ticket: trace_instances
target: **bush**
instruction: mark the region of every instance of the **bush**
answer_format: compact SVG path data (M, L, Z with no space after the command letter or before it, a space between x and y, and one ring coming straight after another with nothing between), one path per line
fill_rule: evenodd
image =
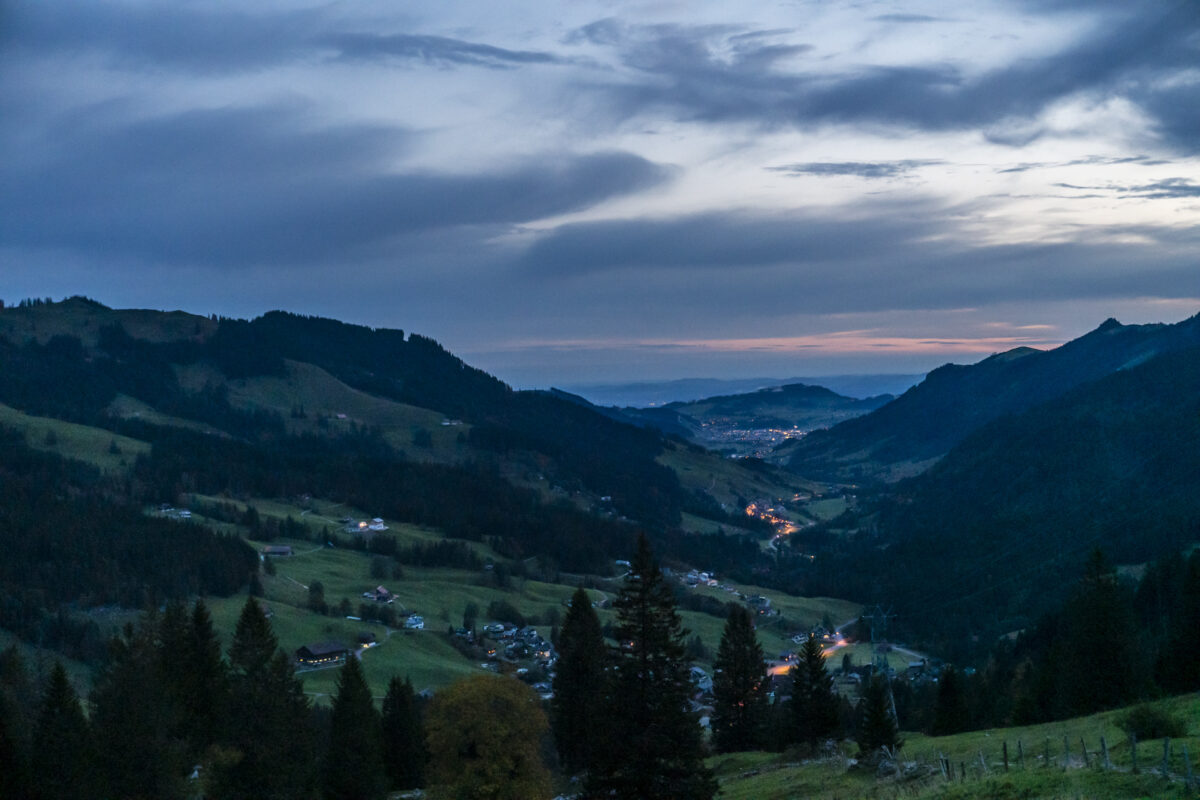
M1144 703L1129 710L1118 721L1119 726L1128 733L1132 734L1142 741L1167 737L1180 738L1186 736L1186 723L1165 709Z

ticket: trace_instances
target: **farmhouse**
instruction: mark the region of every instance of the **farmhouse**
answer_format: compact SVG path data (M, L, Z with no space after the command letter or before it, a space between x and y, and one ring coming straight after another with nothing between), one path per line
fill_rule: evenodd
M262 547L261 554L268 557L287 557L293 555L293 550L291 546L283 545L267 545Z
M299 665L308 666L326 666L344 662L350 653L344 644L336 642L322 642L302 646L295 653L295 660Z

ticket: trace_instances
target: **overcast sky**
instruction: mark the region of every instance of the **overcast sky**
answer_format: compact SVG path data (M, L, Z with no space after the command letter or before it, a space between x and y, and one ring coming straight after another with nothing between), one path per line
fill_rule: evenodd
M1175 321L1200 311L1200 6L1196 0L997 0L993 2L573 2L253 3L0 0L0 299L86 294L115 307L145 307L249 317L277 308L424 333L518 387L648 378L920 371L1021 345L1054 346L1114 316L1124 322Z

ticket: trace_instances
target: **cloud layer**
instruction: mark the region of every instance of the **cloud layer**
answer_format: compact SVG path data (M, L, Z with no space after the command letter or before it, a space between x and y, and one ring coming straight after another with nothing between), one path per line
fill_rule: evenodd
M934 1L856 6L810 2L734 14L725 3L697 3L685 14L672 7L587 1L553 9L523 1L418 7L218 3L26 2L7 4L0 35L0 259L5 299L84 292L108 302L247 314L282 306L426 332L504 374L506 364L539 384L582 369L580 353L606 353L602 369L648 377L740 369L724 356L749 350L695 342L801 342L837 334L829 359L885 350L933 360L948 351L921 342L967 341L966 354L1009 340L989 326L1051 325L1038 341L1064 340L1109 314L1136 321L1191 314L1200 235L1200 4L1163 0L1144 3L1014 0L948 14ZM779 374L813 373L804 363L772 361ZM755 349L794 360L813 347Z

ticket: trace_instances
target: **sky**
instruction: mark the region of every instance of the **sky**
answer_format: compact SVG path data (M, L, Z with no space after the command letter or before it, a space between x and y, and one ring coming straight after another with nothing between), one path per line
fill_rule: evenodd
M429 335L466 360L519 387L653 379L918 372L1020 346L1053 347L1115 317L1125 323L1173 322L1200 312L1200 2L1189 0L1002 0L961 3L809 0L754 3L597 0L415 3L0 0L0 298L89 296L114 307L175 309L248 318L278 308Z

